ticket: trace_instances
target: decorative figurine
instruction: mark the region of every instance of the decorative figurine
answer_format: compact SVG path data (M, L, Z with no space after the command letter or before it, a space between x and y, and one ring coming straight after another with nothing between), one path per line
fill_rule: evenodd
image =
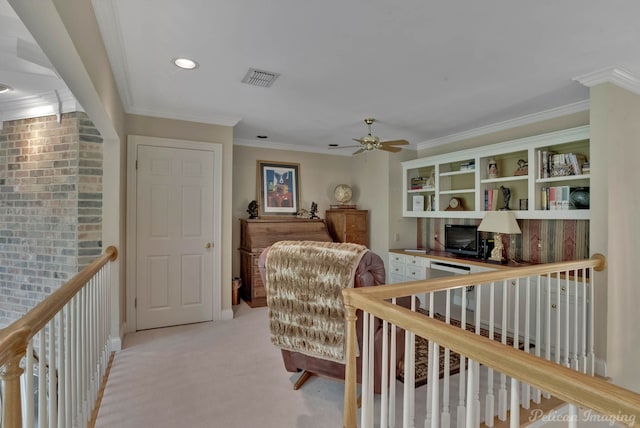
M510 196L510 189L503 186L500 186L500 190L502 191L504 202L504 207L500 210L510 210L509 206Z
M309 218L309 214L308 210L302 208L296 213L296 217L299 218L305 218L303 219Z
M252 200L248 206L248 208L246 211L249 215L249 219L257 219L258 217L258 204L256 200Z
M523 159L519 159L517 162L518 167L514 173L514 176L518 176L527 175L528 173L528 163L527 161Z
M498 172L497 163L494 159L490 159L488 162L488 170L487 168L488 174L488 178L491 179L498 178Z
M319 217L317 215L317 213L318 207L316 202L312 202L311 205L309 213L309 218L312 219L319 219Z

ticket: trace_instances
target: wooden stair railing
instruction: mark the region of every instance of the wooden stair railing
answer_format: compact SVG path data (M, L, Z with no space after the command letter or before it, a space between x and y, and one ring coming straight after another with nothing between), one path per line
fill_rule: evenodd
M347 359L345 377L344 427L356 427L357 418L356 409L356 355L357 349L355 329L356 311L360 310L384 321L436 343L442 347L466 356L476 362L548 393L570 404L587 408L604 415L623 415L634 425L640 424L640 395L612 384L600 378L594 377L503 344L390 303L389 299L456 287L511 279L508 270L484 273L360 289L344 289L343 295L347 313ZM565 262L519 268L517 276L538 275L581 268L592 268L597 271L604 270L606 262L604 256L595 255L592 259L572 262Z
M21 366L21 362L26 355L29 344L33 337L44 329L61 311L75 297L87 286L99 282L96 278L108 262L116 260L118 255L117 249L111 246L106 249L104 254L99 257L70 280L38 304L20 319L0 331L0 374L4 387L4 394L2 398L2 428L18 428L23 426L22 417L21 377L26 370ZM91 319L90 326L83 327L82 333L90 333L97 330L98 324L102 322L104 329L109 327L104 319L99 321ZM87 361L100 365L93 354L91 357L81 357L79 363L86 365ZM70 334L75 334L69 326L63 324L60 317L60 329ZM40 342L51 348L50 344L57 341L50 336ZM109 283L103 289L104 297L108 297ZM74 421L67 421L60 425L69 426L73 425ZM55 357L58 348L48 351ZM91 337L90 343L96 344L96 338ZM90 296L94 296L97 290L90 290ZM39 409L39 418L44 413L44 409ZM40 358L44 358L45 351L41 350ZM56 370L49 370L50 376ZM89 331L93 326L97 329ZM65 421L63 414L60 418Z

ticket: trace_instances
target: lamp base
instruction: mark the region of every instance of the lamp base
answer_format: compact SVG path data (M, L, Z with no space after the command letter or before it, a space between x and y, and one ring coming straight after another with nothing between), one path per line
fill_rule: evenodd
M487 263L503 265L508 263L509 262L505 259L499 259L489 258L485 261L487 261Z

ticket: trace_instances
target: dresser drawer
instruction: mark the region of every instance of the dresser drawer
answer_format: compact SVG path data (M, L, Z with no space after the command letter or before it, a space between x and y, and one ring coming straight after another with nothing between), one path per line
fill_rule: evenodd
M405 264L392 261L391 260L390 267L390 274L393 275L399 275L404 276L405 274Z
M389 257L390 263L405 263L405 255L397 253L389 253Z
M421 266L426 268L429 264L429 259L423 257L415 256L405 256L405 263L409 266Z
M407 266L405 272L405 277L406 277L408 281L415 280L422 280L426 279L426 268L422 266Z

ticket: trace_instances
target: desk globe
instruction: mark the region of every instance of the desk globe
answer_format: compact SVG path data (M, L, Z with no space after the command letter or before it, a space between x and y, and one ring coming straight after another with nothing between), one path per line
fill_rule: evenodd
M334 196L338 202L342 204L346 204L351 201L352 195L352 191L351 187L345 184L340 184L334 188Z

